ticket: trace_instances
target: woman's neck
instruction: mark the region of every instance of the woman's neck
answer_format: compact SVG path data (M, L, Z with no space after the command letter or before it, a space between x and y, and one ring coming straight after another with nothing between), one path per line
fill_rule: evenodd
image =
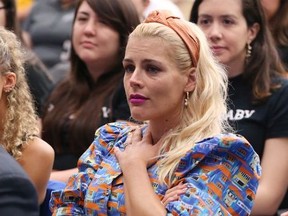
M104 64L98 62L94 64L87 64L87 67L90 74L93 79L94 83L95 81L96 83L99 78L100 77L104 74L109 72L112 71L115 66L116 65L111 64L107 65L106 61ZM107 62L109 62L108 60Z
M149 121L148 126L149 130L151 133L153 141L153 144L157 143L158 141L179 125L181 117L180 116L182 115L177 115L176 113L175 117L166 118L161 120L159 119Z
M238 61L240 60L230 62L226 64L223 63L224 66L227 71L228 78L232 78L237 76L243 73L244 72L245 60L245 59L242 61Z

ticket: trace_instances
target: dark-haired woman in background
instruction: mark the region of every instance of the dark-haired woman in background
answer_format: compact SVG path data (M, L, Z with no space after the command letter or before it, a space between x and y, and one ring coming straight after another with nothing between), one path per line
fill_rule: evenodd
M230 83L229 90L229 95L231 102L230 108L228 111L228 120L235 126L236 132L247 138L261 158L261 163L263 170L255 200L255 205L251 214L260 215L270 215L275 214L287 190L288 168L288 86L287 75L282 65L269 30L260 1L256 0L221 0L221 8L218 0L195 0L191 13L190 21L198 24L205 33L209 41L211 47L218 60L226 67ZM288 199L281 206L287 208L288 204Z
M264 11L268 20L269 27L272 33L272 35L276 44L281 58L286 67L286 70L288 70L288 1L286 0L261 0L262 5L264 9Z
M54 166L54 171L51 176L51 180L67 181L68 177L76 171L77 160L93 141L95 130L103 124L115 120L128 120L130 114L125 95L123 90L122 81L124 73L122 65L122 61L128 36L131 31L139 24L139 20L137 12L130 0L81 0L76 7L72 33L71 66L71 70L68 78L59 83L50 96L48 102L43 119L43 127L42 136L44 140L51 144L55 151L56 155Z

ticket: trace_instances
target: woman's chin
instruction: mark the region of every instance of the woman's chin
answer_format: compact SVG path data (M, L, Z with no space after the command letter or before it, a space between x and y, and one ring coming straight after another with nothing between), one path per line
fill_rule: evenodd
M144 116L143 113L142 114L140 113L131 113L132 118L137 121L142 122L146 121L148 119L144 117L146 116Z

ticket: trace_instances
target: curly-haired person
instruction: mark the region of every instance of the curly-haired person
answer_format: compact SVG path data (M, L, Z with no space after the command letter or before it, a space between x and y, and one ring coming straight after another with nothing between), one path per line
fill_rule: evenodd
M46 187L51 172L54 159L54 150L45 142L36 136L39 134L39 126L32 99L27 82L25 71L23 65L25 53L22 51L20 41L17 40L15 34L1 27L0 28L0 105L0 118L1 122L0 129L0 143L21 165L31 179L38 193L38 202L40 203L45 199Z

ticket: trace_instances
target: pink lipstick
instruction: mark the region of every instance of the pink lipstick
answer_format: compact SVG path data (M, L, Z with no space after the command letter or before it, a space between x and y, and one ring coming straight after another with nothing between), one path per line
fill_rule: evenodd
M134 105L142 105L148 98L145 97L141 95L137 94L131 94L129 98L129 102Z

